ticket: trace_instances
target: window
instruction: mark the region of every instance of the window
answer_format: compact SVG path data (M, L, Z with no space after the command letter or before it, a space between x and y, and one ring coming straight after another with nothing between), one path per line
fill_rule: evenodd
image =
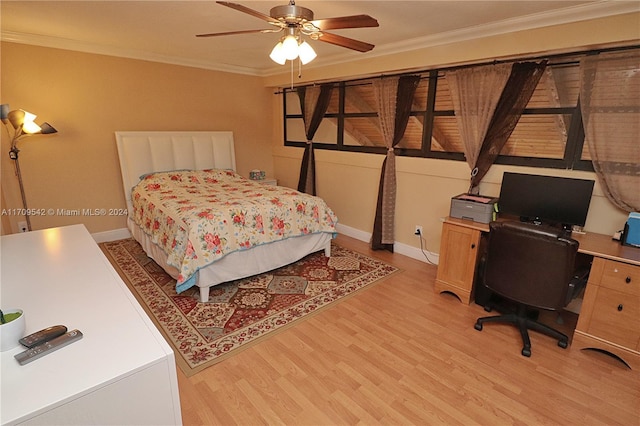
M306 139L304 123L302 116L299 99L295 91L285 91L285 138L287 144L294 143L306 143ZM335 118L338 111L338 91L334 89L328 110L315 135L314 139L317 141L322 141L326 144L337 145L338 129Z
M547 67L516 127L495 163L504 164L583 170L593 170L584 138L584 133L579 103L580 81L579 59L586 54L574 54L549 58ZM404 137L396 149L396 155L416 156L464 161L464 150L446 77L446 69L421 72L421 80L414 96L412 111ZM329 108L314 138L314 146L318 149L330 149L384 154L386 150L379 126L374 88L371 79L336 82ZM285 146L304 146L305 141L304 126L296 90L284 89Z

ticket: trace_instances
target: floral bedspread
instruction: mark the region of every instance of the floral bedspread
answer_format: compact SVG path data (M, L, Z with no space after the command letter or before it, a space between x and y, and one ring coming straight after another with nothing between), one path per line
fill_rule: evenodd
M321 198L286 188L263 184L245 178L232 171L220 170L181 171L154 173L145 176L132 190L133 219L167 255L169 264L181 271L177 281L177 291L181 292L195 284L195 273L200 269L235 251L249 249L256 246L301 235L324 232L335 233L336 216Z

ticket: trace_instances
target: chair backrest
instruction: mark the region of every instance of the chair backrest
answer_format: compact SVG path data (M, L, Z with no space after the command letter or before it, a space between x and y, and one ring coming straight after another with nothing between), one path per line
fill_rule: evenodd
M489 240L484 277L484 284L497 294L520 303L539 308L556 310L565 306L567 302L567 293L571 291L570 282L574 271L578 242L564 236L562 230L550 227L520 222L491 222Z

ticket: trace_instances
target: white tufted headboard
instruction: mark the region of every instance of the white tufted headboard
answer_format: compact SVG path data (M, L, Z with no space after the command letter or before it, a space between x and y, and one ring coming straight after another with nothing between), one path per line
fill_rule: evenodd
M161 132L129 131L115 133L125 196L128 211L132 213L131 194L132 188L139 182L142 175L153 172L190 169L195 170L214 168L236 170L233 134L231 131L205 131Z

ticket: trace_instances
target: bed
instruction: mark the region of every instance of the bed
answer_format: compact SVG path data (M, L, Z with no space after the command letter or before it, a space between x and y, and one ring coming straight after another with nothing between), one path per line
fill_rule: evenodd
M208 302L210 286L269 271L292 263L312 253L323 250L326 256L330 256L331 241L336 235L335 227L337 220L331 210L321 199L286 188L267 185L241 177L236 172L233 132L226 131L204 132L137 132L116 132L117 147L127 208L127 228L149 256L177 281L176 288L179 293L197 285L201 302ZM272 212L275 205L280 206L291 214L314 211L312 216L318 224L310 225L279 221L279 231L270 236L254 227L251 236L239 238L237 225L227 234L210 238L213 234L222 232L220 223L238 222L237 211L246 213L246 221L259 215L250 210L268 205ZM250 205L240 204L239 193L248 195ZM215 207L230 206L234 208L220 213ZM205 210L202 206L205 198L212 203ZM220 244L216 245L221 239L225 241L225 250L220 250ZM227 242L240 240L240 246L236 247ZM212 249L215 253L203 252L205 246ZM195 210L195 216L187 214L187 210ZM182 182L178 187L171 186L175 181ZM183 204L171 204L174 199ZM159 216L152 218L150 210ZM197 186L204 182L207 186Z

